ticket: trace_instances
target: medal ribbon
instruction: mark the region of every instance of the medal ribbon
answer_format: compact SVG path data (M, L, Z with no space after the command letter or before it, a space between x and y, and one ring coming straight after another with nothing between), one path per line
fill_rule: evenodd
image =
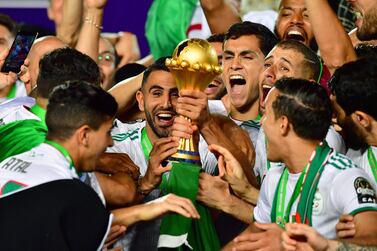
M371 145L368 149L368 161L374 177L376 182L377 182L377 161L374 154Z
M45 143L50 145L58 150L65 158L69 163L70 167L68 168L73 169L74 169L77 175L80 176L82 175L76 172L78 171L74 168L74 164L72 159L69 154L69 153L64 147L57 143L53 141L47 140L45 140Z

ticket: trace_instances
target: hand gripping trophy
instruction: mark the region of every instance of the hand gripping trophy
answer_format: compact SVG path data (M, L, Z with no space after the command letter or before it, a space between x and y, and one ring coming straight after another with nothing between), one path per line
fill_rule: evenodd
M174 51L171 59L166 59L165 63L171 72L177 84L178 90L198 90L203 91L216 76L222 72L222 68L219 66L216 52L212 46L205 40L199 39L189 39L181 42ZM197 165L201 165L198 149L198 145L194 143L193 136L189 139L185 139L181 138L177 153L171 156L168 160L175 162L184 162ZM191 122L189 118L184 118L190 121Z

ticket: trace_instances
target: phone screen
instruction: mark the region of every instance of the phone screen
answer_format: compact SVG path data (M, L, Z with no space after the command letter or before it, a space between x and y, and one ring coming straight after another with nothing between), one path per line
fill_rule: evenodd
M18 73L26 58L37 35L38 34L32 34L22 33L22 32L17 34L7 57L1 70L3 72L7 72L11 71L15 73Z

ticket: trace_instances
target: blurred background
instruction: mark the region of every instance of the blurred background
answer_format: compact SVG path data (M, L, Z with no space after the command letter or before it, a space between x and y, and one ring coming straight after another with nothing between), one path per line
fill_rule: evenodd
M144 33L144 28L147 12L153 0L108 0L107 4L105 8L103 27L104 27L103 32L108 32L129 31L133 33L137 36L141 52L141 57L148 55L149 51L148 45ZM8 15L18 22L21 22L42 27L46 30L46 34L50 32L50 34L54 32L54 23L48 19L46 9L49 3L49 0L0 0L0 12ZM276 9L278 0L242 0L242 13L244 13L251 9L258 10L272 8Z

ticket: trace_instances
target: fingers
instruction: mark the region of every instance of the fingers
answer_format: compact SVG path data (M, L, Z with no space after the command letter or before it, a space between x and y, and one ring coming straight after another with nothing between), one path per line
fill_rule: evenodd
M356 233L356 227L353 220L353 216L349 215L341 215L340 219L339 217L339 222L337 223L336 228L338 238L346 238L353 237Z
M126 227L123 225L116 225L112 226L108 235L105 241L105 246L108 246L112 244L126 231Z
M224 176L226 173L224 158L221 154L218 159L218 163L219 177L224 177Z
M167 204L168 202L170 207L171 205L171 211L173 211L187 217L198 219L201 217L193 204L189 199L172 194L169 194L167 199L166 200Z
M289 237L288 233L287 232L283 232L282 234L282 238L283 242L282 244L285 250L290 251L294 251L296 250L296 246L297 242Z
M194 131L192 128L191 123L185 119L180 117L176 117L174 120L174 122L172 128L172 136L175 137L180 138L184 138L189 139L192 135Z
M179 94L180 94L180 97L185 98L183 97L187 97L191 99L207 99L207 95L204 92L196 90L189 90L185 89L187 90L181 90Z

